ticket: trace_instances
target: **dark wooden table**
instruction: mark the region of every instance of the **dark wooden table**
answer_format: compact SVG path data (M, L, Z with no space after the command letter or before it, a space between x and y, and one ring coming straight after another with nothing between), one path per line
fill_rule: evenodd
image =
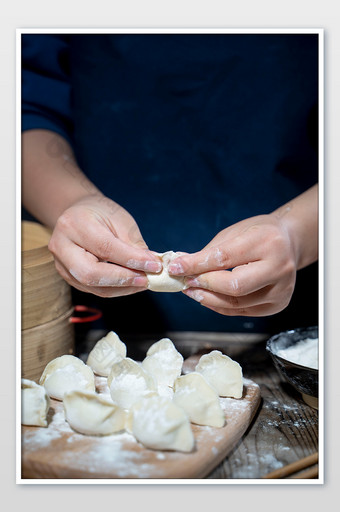
M207 478L212 479L258 479L270 472L318 451L318 411L305 403L299 394L287 383L282 380L274 366L265 348L268 336L260 334L178 332L166 334L186 359L197 353L204 353L214 349L220 350L239 362L242 367L244 377L252 380L260 386L262 401L254 420L238 444L229 455ZM121 337L128 347L128 356L140 360L144 358L147 348L160 338L153 337L125 338ZM94 344L106 332L90 331L80 348L78 355L84 359Z

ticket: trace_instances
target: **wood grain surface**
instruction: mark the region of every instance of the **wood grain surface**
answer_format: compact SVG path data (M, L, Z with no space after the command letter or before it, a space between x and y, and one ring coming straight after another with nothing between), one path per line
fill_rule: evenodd
M261 403L250 426L239 439L229 453L206 474L205 478L213 480L253 480L260 479L268 473L316 452L319 448L319 412L307 405L292 387L281 379L265 349L267 335L240 333L167 332L161 334L172 339L180 351L186 358L197 352L204 353L216 348L238 361L242 366L244 376L260 385ZM127 344L130 356L134 358L143 357L147 348L159 338L159 336L137 337L122 337ZM77 342L79 356L85 361L89 351L106 332L99 330L89 330L85 336L79 336ZM49 443L49 435L46 434L45 444ZM128 461L122 459L122 469ZM187 363L193 365L194 358ZM161 453L157 457L163 457Z
M221 428L215 428L192 425L195 441L194 450L190 453L151 450L146 448L136 441L132 435L126 432L107 436L85 436L74 431L65 420L62 403L52 399L48 427L22 427L22 478L27 479L170 479L181 479L202 478L209 474L228 454L240 439L249 426L260 403L260 393L258 385L249 380L244 380L244 391L242 399L220 398L226 417L226 425ZM106 394L106 378L97 376L97 390Z
M250 427L228 455L206 478L218 480L222 479L245 480L261 479L265 474L301 459L319 450L319 411L306 404L299 393L280 377L265 347L269 334L233 333L193 332L169 332L162 334L171 338L180 352L187 358L192 355L205 353L216 348L239 362L242 367L244 376L257 383L261 391L261 404ZM141 354L157 339L138 337L129 341L129 350ZM83 347L93 343L93 339L99 334L92 330L88 335ZM188 359L187 364L193 366L195 359ZM319 474L322 479L322 468Z
M299 393L281 378L274 366L265 348L265 341L256 343L248 342L243 337L241 342L236 339L229 341L227 336L222 350L241 364L245 376L253 380L260 386L261 394L261 405L251 426L240 441L224 460L206 477L210 479L260 479L269 472L301 459L319 450L319 411L306 404ZM221 346L221 338L217 337ZM196 340L193 333L192 340Z

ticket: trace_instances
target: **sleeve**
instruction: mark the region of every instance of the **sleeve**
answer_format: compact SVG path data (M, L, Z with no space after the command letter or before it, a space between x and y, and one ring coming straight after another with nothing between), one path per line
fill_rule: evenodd
M23 34L21 44L22 68L22 86L21 90L22 98L22 131L33 129L46 129L56 132L64 137L72 144L72 138L73 128L71 102L71 86L69 68L69 36L56 34Z

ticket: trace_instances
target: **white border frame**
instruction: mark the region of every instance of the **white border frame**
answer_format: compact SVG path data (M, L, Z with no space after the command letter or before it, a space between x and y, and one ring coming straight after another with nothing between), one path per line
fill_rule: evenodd
M324 382L324 335L325 331L324 320L324 30L320 28L243 28L121 28L28 28L16 30L16 203L15 207L16 217L16 480L16 484L33 485L49 484L58 485L62 484L75 485L83 484L110 485L152 485L156 484L167 485L175 484L180 485L237 485L241 484L252 485L256 484L265 485L319 485L324 484L324 421L325 405ZM279 480L245 479L140 479L22 479L21 474L21 425L19 420L21 416L21 34L43 34L175 34L271 34L313 34L318 35L319 50L319 299L319 451L319 479L283 479Z

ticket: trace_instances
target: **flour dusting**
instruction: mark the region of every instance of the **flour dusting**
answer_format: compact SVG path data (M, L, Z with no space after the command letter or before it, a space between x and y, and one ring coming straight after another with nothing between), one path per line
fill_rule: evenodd
M318 338L313 339L309 338L306 338L289 347L285 349L281 349L277 351L277 355L287 360L303 366L309 367L314 369L318 369Z
M205 426L192 425L195 441L195 445L193 451L189 453L174 451L165 451L148 449L138 442L131 432L124 431L104 436L87 436L74 431L65 419L63 402L51 399L51 407L48 414L48 426L44 428L40 427L23 427L22 446L22 456L28 460L39 460L41 455L44 459L47 455L49 461L56 461L60 478L93 478L167 478L170 466L175 475L181 468L181 463L192 457L200 462L200 452L204 452L209 460L218 456L228 437L228 430L233 424L237 425L243 414L247 415L251 404L251 389L258 386L250 380L243 379L244 387L244 395L242 399L220 398L220 403L226 417L226 425L221 428L216 428ZM95 376L96 392L109 398L110 394L106 377ZM162 390L163 400L170 399L172 390ZM151 414L149 419L151 424L154 419Z

